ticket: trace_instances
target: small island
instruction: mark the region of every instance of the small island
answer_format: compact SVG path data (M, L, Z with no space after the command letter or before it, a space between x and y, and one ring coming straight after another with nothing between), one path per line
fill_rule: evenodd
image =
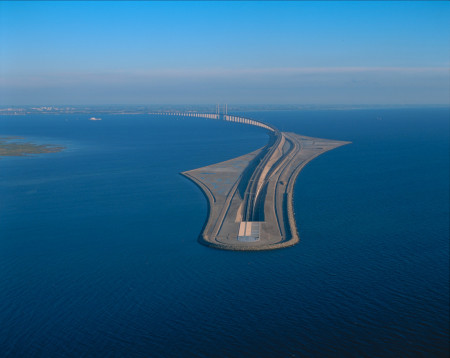
M47 144L36 144L29 142L25 142L21 141L25 138L19 137L0 137L0 156L25 156L34 154L51 153L55 153L61 151L66 148L62 146L58 146Z

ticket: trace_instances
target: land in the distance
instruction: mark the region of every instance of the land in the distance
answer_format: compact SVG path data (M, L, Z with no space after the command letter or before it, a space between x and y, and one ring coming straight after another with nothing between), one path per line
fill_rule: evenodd
M189 112L204 113L211 113L216 111L216 105L171 105L154 104L150 105L99 105L93 106L71 105L48 105L40 106L22 105L10 106L0 105L0 116L22 116L30 114L44 114L53 115L76 114L85 115L88 120L93 115L97 116L109 114L114 115L136 115L153 113L158 112L172 112L185 113ZM376 105L348 105L338 104L334 105L314 104L266 104L262 105L248 104L233 104L228 106L228 111L235 113L253 111L272 111L335 110L357 110L372 109L376 110L383 109L406 108L428 107L447 108L448 104L438 105L388 105L384 104Z
M18 141L24 139L20 137L0 137L0 156L23 156L35 154L49 153L53 153L62 151L65 148L61 146L57 146L46 144L35 144L30 142L26 142Z

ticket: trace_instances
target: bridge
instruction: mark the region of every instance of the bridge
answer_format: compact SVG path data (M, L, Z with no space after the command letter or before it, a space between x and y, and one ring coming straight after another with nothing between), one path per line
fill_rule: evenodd
M260 127L268 131L270 140L265 146L251 153L223 162L181 173L196 184L201 189L208 201L208 217L199 236L199 242L211 247L230 250L265 250L282 248L296 244L299 240L293 207L293 191L296 178L307 163L321 154L351 142L308 137L288 132L281 132L272 125L252 119L238 116L189 112L174 112L162 113L153 113L160 114L214 119L246 124Z

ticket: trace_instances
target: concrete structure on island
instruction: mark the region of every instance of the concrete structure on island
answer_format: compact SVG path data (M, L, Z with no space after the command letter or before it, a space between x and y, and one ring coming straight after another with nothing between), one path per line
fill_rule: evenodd
M219 163L181 173L198 185L208 200L208 217L199 236L199 243L219 249L248 251L276 249L291 246L299 242L293 207L293 192L295 181L299 173L308 162L325 152L350 143L348 142L309 137L287 132L281 132L272 125L244 117L217 114L187 113L171 113L170 115L189 116L223 120L257 126L267 130L270 138L267 145L251 153Z

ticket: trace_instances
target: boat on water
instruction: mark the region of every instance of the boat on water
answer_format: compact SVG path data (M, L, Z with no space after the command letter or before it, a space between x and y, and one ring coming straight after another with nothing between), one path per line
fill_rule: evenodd
M101 120L101 118L91 117L90 120L93 121L97 121Z

